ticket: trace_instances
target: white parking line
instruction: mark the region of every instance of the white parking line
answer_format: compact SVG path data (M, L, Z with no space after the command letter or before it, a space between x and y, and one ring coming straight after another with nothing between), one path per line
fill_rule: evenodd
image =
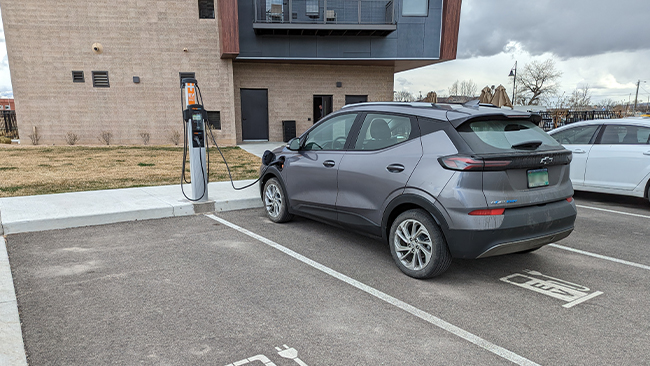
M647 270L650 270L650 266L620 259L589 252L552 243L552 244L547 245L556 248L573 252L589 256L614 262L639 268Z
M277 243L218 217L208 214L206 216L274 248L312 267L363 291L379 299L395 306L425 321L457 336L507 360L519 365L540 365L502 347L496 345L482 338L430 314L396 298L382 292L376 289L312 260Z
M626 212L607 209L606 209L595 207L580 205L576 204L576 207L589 209L607 212L614 213L631 216L650 219L650 216L646 215L630 213Z

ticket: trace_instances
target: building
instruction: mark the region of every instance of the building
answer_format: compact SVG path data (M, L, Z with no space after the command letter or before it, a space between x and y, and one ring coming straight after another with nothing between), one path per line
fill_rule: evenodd
M148 132L152 145L169 143L173 135L183 131L180 92L180 76L193 76L197 79L219 143L229 145L248 140L280 141L284 138L283 121L294 121L298 135L323 115L352 102L393 100L393 73L455 58L459 24L461 0L112 0L66 0L45 2L36 0L0 0L20 134L27 137L36 126L43 144L65 144L66 133L78 134L80 144L99 144L98 136L105 131L111 132L115 144L142 144L140 134Z
M0 109L5 110L15 110L14 98L0 98Z

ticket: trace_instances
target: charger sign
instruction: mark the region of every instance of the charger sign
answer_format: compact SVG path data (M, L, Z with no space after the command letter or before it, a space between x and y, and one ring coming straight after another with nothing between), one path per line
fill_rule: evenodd
M193 83L188 83L185 88L186 92L186 105L189 105L196 104L196 97L195 84Z

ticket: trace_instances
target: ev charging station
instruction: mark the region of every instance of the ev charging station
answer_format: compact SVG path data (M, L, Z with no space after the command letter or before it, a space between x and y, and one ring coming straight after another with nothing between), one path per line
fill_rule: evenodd
M196 79L184 78L181 82L184 109L183 114L184 123L186 124L186 148L189 148L191 181L191 196L187 199L197 202L203 202L208 200L208 174L206 164L205 122L207 119L207 114L202 105L197 103Z

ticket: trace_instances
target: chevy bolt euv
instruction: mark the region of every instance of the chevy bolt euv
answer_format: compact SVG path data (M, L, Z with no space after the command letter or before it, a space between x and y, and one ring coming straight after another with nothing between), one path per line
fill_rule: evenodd
M480 258L518 252L529 252L568 236L573 231L576 212L569 172L572 154L537 126L540 119L537 115L488 106L417 103L388 103L365 103L347 106L321 120L298 138L275 150L262 166L261 194L268 218L275 222L288 221L294 214L367 233L387 241L396 264L405 274L417 278L429 278L440 274L448 268L452 258Z

